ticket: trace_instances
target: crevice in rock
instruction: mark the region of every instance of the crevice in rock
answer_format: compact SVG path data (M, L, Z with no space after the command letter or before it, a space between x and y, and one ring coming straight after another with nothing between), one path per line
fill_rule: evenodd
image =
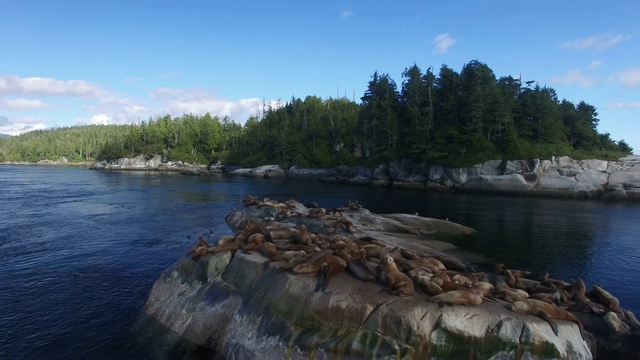
M372 315L380 308L387 305L392 304L398 301L403 300L401 299L391 299L393 300L384 301L379 304L373 308L358 327L357 330L360 330L367 322Z
M526 324L523 323L520 336L519 337L518 342L515 353L515 356L514 356L516 360L520 360L523 358L524 352L524 347L523 342L526 325Z

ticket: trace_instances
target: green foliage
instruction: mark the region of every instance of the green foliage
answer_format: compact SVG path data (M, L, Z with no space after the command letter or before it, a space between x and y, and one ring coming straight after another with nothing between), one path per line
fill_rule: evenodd
M347 98L292 97L289 101L272 106L264 104L261 117L250 117L243 126L227 117L221 119L216 116L187 114L174 118L168 115L132 125L107 125L79 126L32 132L0 140L0 161L36 161L44 159L56 160L63 155L70 161L112 160L144 154L149 157L160 153L165 160L204 163L214 163L220 160L227 164L251 167L267 164L294 165L305 167L330 167L343 164L373 166L392 159L410 158L417 162L436 163L449 166L465 166L493 159L523 159L567 155L578 158L617 158L632 153L633 149L623 140L616 142L607 134L596 131L599 120L596 108L582 101L575 104L567 100L560 101L554 89L508 76L497 78L486 64L473 60L463 66L459 73L443 64L437 75L429 68L425 73L415 64L405 69L400 90L388 74L374 73L359 104Z

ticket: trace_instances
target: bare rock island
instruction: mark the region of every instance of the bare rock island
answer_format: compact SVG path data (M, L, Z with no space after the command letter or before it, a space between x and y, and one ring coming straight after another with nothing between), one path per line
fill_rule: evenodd
M448 221L404 214L377 215L351 202L337 209L326 209L292 200L281 202L247 196L241 205L227 216L226 222L235 233L210 240L202 236L189 253L166 270L153 286L145 306L146 313L190 341L213 350L230 359L276 358L289 359L369 358L396 359L568 359L627 358L636 356L639 324L632 314L620 307L616 298L601 287L588 292L581 279L571 284L545 276L536 280L530 274L498 264L495 272L478 272L470 262L459 258L459 249L443 240L474 235L475 230Z

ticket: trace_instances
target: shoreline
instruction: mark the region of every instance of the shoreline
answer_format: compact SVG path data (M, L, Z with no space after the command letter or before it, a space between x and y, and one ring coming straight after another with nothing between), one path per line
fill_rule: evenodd
M585 199L611 201L640 201L640 155L632 155L613 161L592 159L575 160L566 156L553 157L549 160L538 159L505 161L501 160L491 160L468 167L448 168L438 165L427 166L406 160L395 160L374 168L341 166L327 169L323 168L313 169L294 166L287 170L277 165L265 165L253 168L244 168L236 166L191 164L187 162L163 162L160 156L147 157L140 155L134 158L125 158L110 162L78 163L44 160L36 163L20 162L2 162L0 165L33 165L86 167L93 170L122 171L161 171L193 176L236 176L252 178L310 180L333 184L424 191L463 193L493 194L524 197Z

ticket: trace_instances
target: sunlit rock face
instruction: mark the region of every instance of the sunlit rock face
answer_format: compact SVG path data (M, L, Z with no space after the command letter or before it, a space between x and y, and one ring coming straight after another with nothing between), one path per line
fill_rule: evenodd
M246 254L243 250L214 252L218 247L211 246L210 253L195 259L191 256L180 259L165 271L153 286L145 307L145 312L190 341L215 350L226 358L240 359L259 358L328 359L339 357L347 359L377 358L434 359L466 358L477 359L593 359L591 349L596 343L584 341L577 326L572 322L557 320L558 335L554 334L549 324L541 318L512 312L507 303L499 299L484 301L480 306L448 305L431 302L431 297L420 292L407 296L396 296L380 278L375 281L361 281L348 269L331 277L325 290L317 290L322 277L317 273L295 274L287 269L287 261L270 261L259 249ZM471 273L474 266L464 259L454 256L460 250L442 240L473 236L474 230L449 221L404 214L377 215L354 204L338 209L313 209L296 202L278 203L272 200L254 201L242 205L227 216L227 222L232 229L241 233L248 227L247 222L266 224L275 244L284 249L294 248L291 239L276 237L283 228L300 229L302 223L315 238L310 254L316 255L344 245L357 244L362 249L379 248L390 254L409 253L436 259L452 272ZM337 236L339 240L324 248L319 239L333 239ZM369 263L371 271L379 273L379 267ZM367 262L376 262L373 255Z

